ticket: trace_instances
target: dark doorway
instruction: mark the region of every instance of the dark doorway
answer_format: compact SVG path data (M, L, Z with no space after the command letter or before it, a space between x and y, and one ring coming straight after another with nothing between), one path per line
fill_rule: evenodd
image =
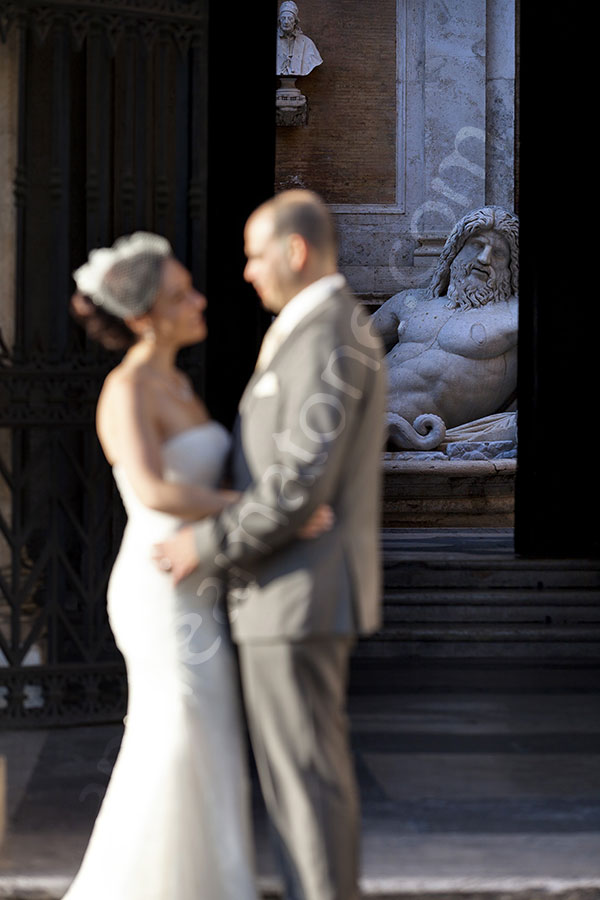
M230 425L242 389L255 360L265 323L256 298L243 284L242 224L253 207L272 193L274 156L271 64L276 16L268 4L236 8L236 28L230 27L231 6L210 0L78 3L67 0L27 1L3 12L0 27L19 36L19 127L17 171L15 177L17 266L14 346L3 346L0 362L0 429L10 429L10 450L0 461L0 476L10 497L10 515L0 520L7 560L0 574L0 649L6 664L0 667L0 717L14 724L97 721L121 716L126 702L123 665L106 619L106 585L124 524L121 504L94 432L95 403L104 377L118 359L90 344L68 314L73 272L91 248L111 243L118 235L141 229L164 234L210 300L210 339L182 354L181 361L216 417Z
M584 105L575 101L592 74L589 69L596 54L575 16L565 16L564 7L557 3L545 4L543 16L532 4L520 3L519 176L520 260L519 385L519 451L516 490L515 548L520 555L557 558L600 557L600 529L596 521L600 494L600 477L597 462L596 404L599 311L592 287L590 245L596 240L590 187L596 182L595 142L588 140Z

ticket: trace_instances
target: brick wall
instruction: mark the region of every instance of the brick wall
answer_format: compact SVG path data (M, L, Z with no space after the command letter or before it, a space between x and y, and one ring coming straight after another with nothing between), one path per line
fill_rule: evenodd
M330 203L376 204L396 202L396 0L378 0L375 4L360 0L299 0L300 27L315 43L324 61L307 76L297 78L296 86L308 97L309 110L308 125L301 127L278 127L277 133L275 189L299 186L315 189Z

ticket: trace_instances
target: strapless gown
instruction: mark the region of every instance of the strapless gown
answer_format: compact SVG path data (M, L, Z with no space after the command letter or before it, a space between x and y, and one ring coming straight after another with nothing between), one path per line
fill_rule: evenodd
M63 900L257 900L250 823L250 791L234 651L230 641L221 584L195 573L174 588L168 575L159 571L151 560L151 546L174 532L182 521L146 508L136 497L121 467L112 470L127 512L127 524L108 588L108 610L114 637L127 665L128 705L122 744L81 867ZM163 444L165 479L218 486L230 440L228 432L215 421L183 431Z

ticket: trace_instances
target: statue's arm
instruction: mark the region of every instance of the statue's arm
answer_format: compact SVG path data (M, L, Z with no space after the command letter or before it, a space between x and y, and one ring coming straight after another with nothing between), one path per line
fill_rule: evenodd
M387 301L372 314L371 320L373 330L381 337L387 353L398 341L398 328L400 320L399 311L399 304L396 295Z

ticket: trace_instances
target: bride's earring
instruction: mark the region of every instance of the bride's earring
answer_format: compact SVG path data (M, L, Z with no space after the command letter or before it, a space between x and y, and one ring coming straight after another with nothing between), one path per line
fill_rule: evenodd
M143 339L150 343L156 343L156 334L154 328L150 325L143 333Z

